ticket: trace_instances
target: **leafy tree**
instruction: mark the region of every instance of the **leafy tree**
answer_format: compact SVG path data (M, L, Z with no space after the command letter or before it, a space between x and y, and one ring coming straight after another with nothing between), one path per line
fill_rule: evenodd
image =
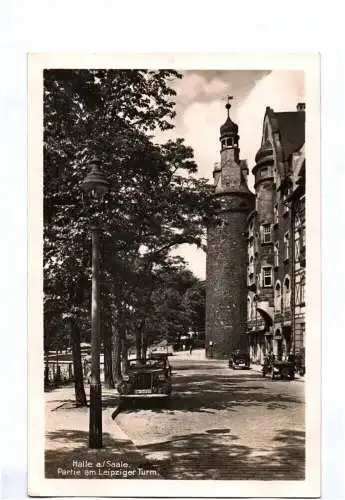
M81 364L80 351L77 347L80 337L89 336L90 270L90 222L95 219L102 228L102 326L106 365L105 370L108 385L112 385L114 377L121 373L112 361L119 360L119 355L109 350L120 351L119 344L134 335L141 352L141 332L144 328L143 313L151 307L151 293L144 295L143 291L154 290L154 269L169 261L169 251L181 242L202 245L203 221L210 207L209 188L205 179L197 179L191 175L197 171L192 149L180 139L161 145L153 144L152 135L156 129L166 130L173 127L175 93L170 86L171 79L182 77L176 71L168 70L149 71L87 70L45 70L44 75L44 286L47 314L57 321L68 318L71 328L76 379L79 377ZM91 206L83 200L80 185L88 171L91 161L100 162L102 171L106 174L111 188L103 207ZM79 397L83 390L79 379Z

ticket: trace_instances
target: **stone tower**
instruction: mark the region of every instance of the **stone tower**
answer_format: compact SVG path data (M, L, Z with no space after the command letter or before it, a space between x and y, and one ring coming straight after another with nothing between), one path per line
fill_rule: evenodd
M230 96L226 105L227 118L224 124L220 127L221 159L220 164L216 163L213 174L215 189L214 193L217 203L217 215L209 224L207 230L206 300L206 353L208 357L227 358L232 350L238 348L245 348L247 344L246 326L247 314L246 308L247 300L247 259L246 218L254 208L255 198L248 188L247 181L248 170L246 161L239 160L239 142L238 127L230 118Z

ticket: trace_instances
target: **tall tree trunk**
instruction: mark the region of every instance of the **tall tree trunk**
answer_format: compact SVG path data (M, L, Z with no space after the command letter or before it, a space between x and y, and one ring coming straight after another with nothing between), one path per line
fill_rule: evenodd
M80 407L83 406L87 406L87 403L84 385L82 363L81 359L80 338L80 331L78 326L75 321L71 321L70 324L71 339L72 349L72 354L74 374L75 396L76 406Z
M141 333L139 328L138 331L136 333L135 343L136 351L136 356L137 362L141 363L141 353L142 355L141 348L142 344L141 343Z
M144 332L142 332L142 360L145 364L147 357L148 339Z
M57 347L56 349L56 368L55 381L56 383L60 383L61 381L61 369L59 363L59 351Z
M104 359L104 384L106 388L114 388L114 383L112 367L112 343L111 330L105 325L103 332Z
M122 375L127 375L128 373L129 364L128 355L128 347L126 335L126 332L123 332L123 335L121 336L122 346L121 354L122 364Z
M115 387L122 380L121 367L121 342L120 333L117 322L115 317L112 327L112 368L113 382Z

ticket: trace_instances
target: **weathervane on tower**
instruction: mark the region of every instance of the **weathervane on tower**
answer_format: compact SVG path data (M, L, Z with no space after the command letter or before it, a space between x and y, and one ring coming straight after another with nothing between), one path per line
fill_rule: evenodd
M228 115L229 118L229 114L231 106L230 101L233 100L233 96L228 95L226 98L227 99L227 103L225 107L226 107Z

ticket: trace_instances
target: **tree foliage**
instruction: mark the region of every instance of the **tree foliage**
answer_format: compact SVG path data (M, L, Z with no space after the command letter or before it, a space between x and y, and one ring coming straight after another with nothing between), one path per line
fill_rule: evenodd
M197 179L192 175L197 171L192 149L181 139L160 144L154 144L153 133L157 130L167 130L173 127L175 93L170 84L171 80L182 77L178 72L170 70L44 70L44 251L45 335L47 343L65 320L76 321L82 340L89 336L90 270L90 225L95 219L102 228L102 314L104 335L108 335L115 322L129 327L122 335L135 335L133 324L137 332L146 327L148 310L153 311L152 322L156 322L159 314L169 315L168 308L157 302L158 287L164 288L158 270L164 274L174 263L169 251L178 244L187 243L202 246L203 225L210 208L210 189L205 179ZM93 161L97 162L107 178L111 189L102 206L91 204L83 198L80 185ZM172 287L170 296L165 299L170 303L174 301Z

